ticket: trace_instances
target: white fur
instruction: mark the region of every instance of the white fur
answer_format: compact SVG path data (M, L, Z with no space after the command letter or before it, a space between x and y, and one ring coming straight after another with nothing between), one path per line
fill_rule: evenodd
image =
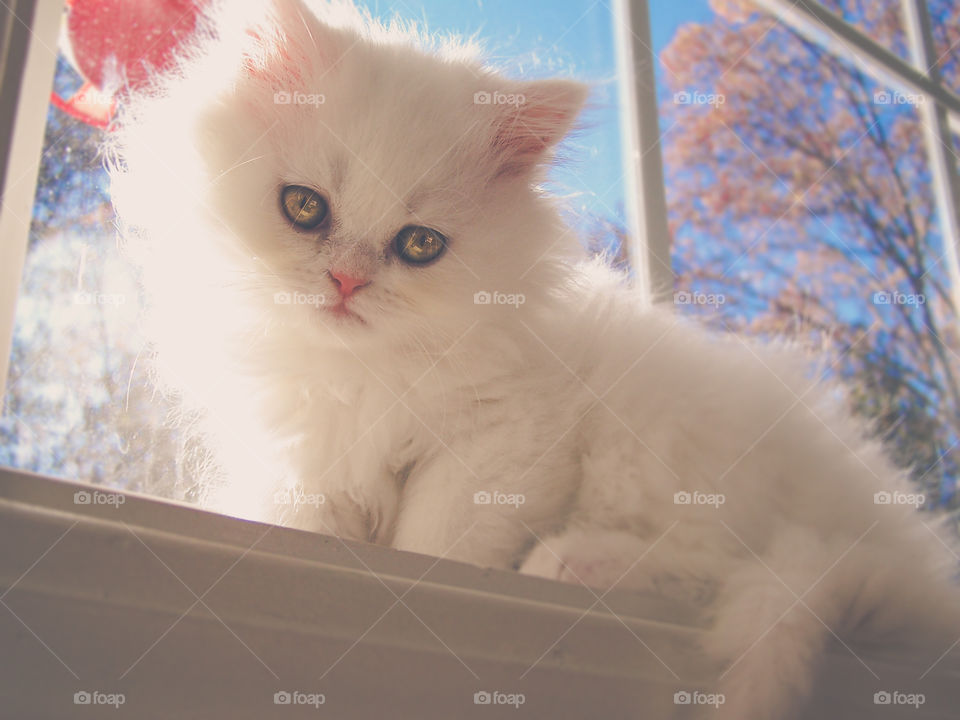
M132 254L142 263L162 377L201 418L200 430L216 456L216 482L207 479L209 505L222 511L500 568L595 585L650 589L699 602L715 627L705 649L728 671L721 684L728 697L717 718L783 718L809 688L817 655L832 631L846 638L856 629L878 639L932 628L945 633L927 646L933 661L959 632L948 552L910 507L873 504L878 489L910 491L903 476L840 408L836 393L809 380L790 353L709 334L665 311L644 306L611 270L582 260L579 245L537 186L554 145L568 132L586 92L573 81L515 82L481 67L465 46L449 41L424 52L425 40L408 28L381 28L345 5L318 5L324 24L295 0L280 0L262 17L210 20L219 39L200 42L182 68L132 104L117 135L113 190ZM335 224L328 233L295 232L279 211L278 188L287 183L309 184L327 192ZM408 267L389 257L390 239L408 223L437 228L450 238L449 251L429 267ZM337 293L326 271L332 267L372 279L351 301L363 325L308 305L277 305L274 293L313 293L331 305ZM527 96L523 109L473 103L474 92L495 90ZM272 95L281 89L324 95L321 106L276 105ZM680 491L724 494L720 507L677 505L673 496ZM475 291L523 293L523 305L474 305ZM324 504L278 505L275 494L284 489L324 496ZM474 503L481 491L523 496L520 505Z

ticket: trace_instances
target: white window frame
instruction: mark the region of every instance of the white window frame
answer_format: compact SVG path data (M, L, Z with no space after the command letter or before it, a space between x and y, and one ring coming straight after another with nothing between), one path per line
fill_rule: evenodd
M76 718L73 692L125 693L125 717L160 718L201 715L208 718L273 717L276 691L323 692L327 711L338 717L491 717L491 709L472 703L476 691L524 693L526 717L615 717L632 707L650 718L673 716L675 690L709 690L713 676L695 649L702 632L691 610L672 602L619 590L601 596L588 589L221 516L184 505L0 468L0 644L8 661L0 679L5 711L16 717ZM0 6L1 105L0 162L0 394L7 374L15 306L24 259L62 4L57 0L19 0ZM647 3L615 1L624 97L637 99L624 121L633 247L638 286L653 299L672 287ZM926 694L925 717L953 717L952 691L960 678L960 657L946 657L918 681L925 659L868 659L876 680L844 648L834 647L828 655L821 685L804 717L873 718L872 691L911 688ZM113 501L82 503L83 494Z
M660 302L673 297L674 283L671 256L671 238L669 230L662 161L658 103L649 10L646 1L614 0L613 6L619 89L621 100L621 129L623 150L625 202L630 243L628 254L634 273L633 279L637 290L642 296L654 302Z
M8 4L0 5L0 102L0 398L5 397L5 387L12 350L15 311L25 259L46 121L46 115L56 64L57 42L63 6L58 0L7 0Z

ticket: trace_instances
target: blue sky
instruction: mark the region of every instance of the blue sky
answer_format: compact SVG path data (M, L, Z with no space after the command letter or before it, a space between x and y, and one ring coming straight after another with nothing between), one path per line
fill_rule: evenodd
M664 48L672 38L678 27L687 22L705 22L710 20L713 14L709 7L709 0L651 0L649 4L651 13L653 48L658 52Z

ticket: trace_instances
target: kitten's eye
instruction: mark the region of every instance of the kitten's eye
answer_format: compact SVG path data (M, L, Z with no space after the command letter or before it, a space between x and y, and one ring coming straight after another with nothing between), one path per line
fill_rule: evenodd
M328 204L322 195L316 191L308 187L297 185L290 185L283 188L281 195L281 206L286 217L296 226L301 229L310 230L319 226L328 215Z
M410 264L425 264L439 257L446 248L447 241L446 237L437 231L430 228L419 226L409 226L402 229L397 235L394 241L396 251L401 259Z

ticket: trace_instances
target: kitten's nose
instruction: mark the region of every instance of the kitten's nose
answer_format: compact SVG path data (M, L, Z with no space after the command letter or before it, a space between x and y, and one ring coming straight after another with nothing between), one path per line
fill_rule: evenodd
M357 290L365 285L369 284L369 280L353 277L343 272L330 270L328 273L336 285L341 296L345 299L351 296Z

